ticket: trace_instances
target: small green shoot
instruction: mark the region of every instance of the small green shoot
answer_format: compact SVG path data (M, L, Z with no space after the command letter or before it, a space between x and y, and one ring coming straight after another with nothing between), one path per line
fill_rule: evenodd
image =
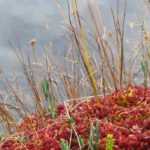
M97 121L95 126L92 125L91 127L91 131L89 139L89 146L91 150L95 150L99 149L99 145L100 147L99 142L100 137L99 128L99 122Z
M70 150L70 147L67 141L63 139L61 141L61 150Z
M45 79L42 83L42 91L46 99L48 98L49 94L49 82L46 80Z
M52 118L56 118L57 115L56 110L55 101L52 95L51 93L50 95L50 88L49 81L48 80L44 80L42 83L42 87L41 85L42 89L42 91L45 97L45 98L48 102L48 113L49 111Z
M145 61L142 61L141 64L141 68L144 75L144 86L147 87L147 83L148 73L148 63L145 59Z
M113 150L114 148L115 139L114 139L112 134L108 134L106 138L106 150Z
M84 147L84 142L83 138L79 135L79 140L81 147Z
M71 124L75 123L75 121L73 117L71 117L68 119L68 123Z

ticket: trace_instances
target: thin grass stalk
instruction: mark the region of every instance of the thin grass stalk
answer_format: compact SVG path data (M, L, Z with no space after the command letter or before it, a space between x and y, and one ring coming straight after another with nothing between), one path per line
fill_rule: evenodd
M22 119L24 116L24 115L19 107L14 106L10 104L4 103L0 103L1 106L6 107L10 110L13 110L18 113L18 114Z
M82 27L80 19L79 14L77 11L77 2L78 1L74 0L74 6L73 4L74 9L74 13L77 14L74 16L77 16L80 29L80 35L78 36L76 32L76 30L73 25L71 20L70 9L70 4L68 0L67 0L68 8L68 12L69 20L71 28L72 31L75 39L75 41L80 53L84 66L89 78L91 85L93 89L93 94L96 95L97 95L97 88L96 81L94 75L94 69L90 59L90 54L89 56L88 48L83 45L86 44L87 46L87 42L86 40L88 39L85 39L86 37ZM81 40L79 40L79 36L81 36Z
M25 114L29 113L30 112L26 106L25 108L25 105L22 101L18 94L17 93L17 92L9 82L6 78L6 83L8 87L14 96L16 100L16 102L20 105L22 110L24 113Z
M77 70L76 64L77 66L77 61L75 59L75 55L74 51L71 51L70 50L70 54L72 52L72 55L70 55L74 58L73 59L69 59L69 52L65 55L67 56L65 57L68 62L69 62L69 64L70 64L68 69L67 64L66 66L64 72L65 70L65 74L62 74L63 85L64 85L66 92L68 96L68 98L75 98L80 97L79 82L80 82L79 77L79 70Z
M12 126L13 128L16 123L15 120L12 116L10 112L6 109L7 108L2 105L0 105L0 120L1 120L6 124L6 128L8 132L8 133L12 133Z
M78 37L80 45L81 45L81 48L79 49L82 60L83 60L84 66L88 75L90 81L93 88L93 94L96 95L97 95L97 86L95 76L94 78L95 70L94 72L95 68L93 66L90 55L89 50L87 39L87 36L82 23L81 22L80 16L78 11L77 0L73 0L74 4L73 2L74 7L73 5L75 12L74 10L75 14L75 15L77 18L78 23L79 27L79 37Z
M31 88L31 91L34 97L34 98L36 105L36 110L39 114L43 114L44 112L43 108L41 104L41 98L37 89L35 80L33 75L33 71L31 65L29 55L27 59L27 65L26 62L25 57L23 53L21 48L18 50L14 49L14 46L13 49L23 70L23 72L24 74L29 87ZM11 42L10 44L12 46L13 46Z
M107 64L109 71L110 74L112 78L112 80L115 90L117 90L117 81L116 76L114 72L111 67L110 61L109 60L108 55L106 51L108 49L106 42L103 40L102 35L103 28L100 26L101 27L101 31L100 32L99 26L97 22L94 14L93 11L92 7L89 5L89 9L90 11L91 17L95 26L96 32L96 41L98 48L101 58L101 60L104 59L106 64Z
M28 82L28 84L30 87L32 92L35 99L37 111L38 113L43 114L44 111L42 106L41 103L41 99L37 89L36 84L34 79L32 70L31 65L29 59L28 62L29 60L28 64L29 62L28 69L27 68L25 64L22 64L23 70L26 78ZM29 72L28 70L29 68Z
M118 53L120 54L119 59L119 68L118 66L119 72L118 70L119 74L119 82L120 88L122 88L123 80L123 75L125 71L124 62L124 34L125 30L124 32L125 27L126 13L127 5L127 1L125 0L123 14L122 20L120 20L119 15L120 14L119 9L119 1L117 1L117 13L116 17L115 14L112 8L111 11L113 19L114 26L116 35L116 40Z
M65 88L68 98L74 98L79 97L76 95L78 95L75 89L75 88L72 84L69 78L70 77L68 77L64 75L63 74L63 79Z
M55 95L54 88L54 84L53 86L54 83L57 84L55 80L55 82L52 80L51 69L49 66L49 60L47 57L46 61L47 71L49 86L49 96L52 106L53 108L54 106L54 111L57 111L55 110L56 108L56 103L58 102Z

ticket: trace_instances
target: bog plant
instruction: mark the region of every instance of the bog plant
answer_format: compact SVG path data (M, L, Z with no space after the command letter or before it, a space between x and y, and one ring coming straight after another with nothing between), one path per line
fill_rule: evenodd
M52 91L50 94L50 88L49 81L47 80L43 80L42 85L41 85L43 93L48 104L47 107L47 109L53 119L54 118L57 116L56 107L56 102L55 98L52 93Z
M148 34L140 38L144 41L140 41L138 47L140 46L139 55L144 57L141 62L137 57L131 55L130 66L125 65L127 61L125 56L126 52L125 43L125 33L127 2L124 0L124 8L121 13L118 1L116 10L110 9L114 26L114 30L111 34L112 44L108 38L103 37L109 33L104 30L105 26L96 0L94 1L87 0L90 20L92 25L90 29L86 23L82 17L79 9L80 1L74 0L67 0L67 16L64 17L67 22L67 29L71 45L65 58L66 64L55 65L49 51L50 47L42 53L44 54L39 59L36 54L36 40L32 40L30 44L33 51L33 55L25 55L21 49L15 49L15 53L21 65L28 90L26 91L16 79L14 85L5 77L4 87L7 95L11 102L15 102L16 106L6 103L4 96L0 92L0 97L3 101L0 105L0 120L6 129L7 133L5 138L0 138L0 150L7 150L11 147L12 150L20 149L33 150L46 150L50 149L59 150L69 150L73 149L86 150L113 150L117 147L119 150L126 149L134 149L139 148L139 150L148 149L150 146L149 128L150 104L150 95L149 80L150 76L149 59L149 51L144 44L149 42ZM144 85L137 86L134 80L137 77L134 75L142 71L143 77ZM24 101L30 97L29 101L34 103L33 109L29 110ZM15 120L17 115L22 119L19 123ZM96 52L96 57L93 56L94 49ZM90 41L91 39L94 47L91 46ZM58 2L58 5L61 9L61 3ZM65 102L58 100L63 100L65 97ZM138 71L134 70L136 67ZM15 112L15 115L11 115Z
M95 126L92 124L89 138L89 146L91 150L98 150L100 147L99 142L100 138L99 123L100 122L96 121Z
M150 88L145 89L145 87L133 87L131 86L126 89L120 90L104 97L93 97L88 100L78 101L80 100L69 102L66 110L66 104L63 105L61 104L57 106L57 110L58 114L55 119L48 115L41 116L37 114L33 114L25 118L17 127L17 132L1 140L0 149L4 150L7 149L12 148L12 150L19 149L35 150L36 149L42 150L45 149L50 149L52 148L56 150L67 149L76 149L83 150L81 149L98 150L100 149L105 150L111 150L117 148L120 150L123 149L134 149L139 148L139 150L148 149L150 145L149 128L149 120L150 112L149 108L150 94ZM126 99L127 105L123 105L120 103L122 99ZM68 118L73 118L73 120L71 119L68 120ZM147 96L145 99L145 94Z
M116 139L114 139L112 134L108 134L106 138L106 150L114 150L115 140Z
M70 150L70 146L69 146L68 142L62 139L61 142L61 150Z

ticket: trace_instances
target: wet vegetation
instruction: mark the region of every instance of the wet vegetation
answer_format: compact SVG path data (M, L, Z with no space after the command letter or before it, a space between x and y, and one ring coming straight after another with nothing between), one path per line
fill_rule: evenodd
M15 48L10 41L10 44L17 57L22 69L24 85L15 78L13 83L4 75L3 80L3 87L10 102L5 101L4 95L0 94L1 103L0 104L0 121L4 131L0 138L0 150L83 150L148 150L150 146L150 90L149 86L150 80L150 34L142 22L141 29L141 35L137 50L131 50L130 57L127 56L127 48L125 45L126 38L125 33L127 10L127 1L124 0L123 9L120 11L120 4L118 0L116 5L116 9L110 8L113 22L113 31L105 31L105 24L102 18L102 13L96 2L91 0L87 1L90 21L91 24L88 27L86 21L81 17L79 7L80 1L74 0L67 0L67 14L62 11L62 15L67 22L66 26L67 30L67 36L71 45L64 58L64 63L60 64L53 57L50 52L51 46L46 45L41 56L38 55L36 51L37 39L33 39L29 42L32 49L32 54L26 54L21 48ZM147 8L149 11L149 2L145 1ZM57 0L57 4L61 9L61 4ZM136 82L137 76L140 82Z

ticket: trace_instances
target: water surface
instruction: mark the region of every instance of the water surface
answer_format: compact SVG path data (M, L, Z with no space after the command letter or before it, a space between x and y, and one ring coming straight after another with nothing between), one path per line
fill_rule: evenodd
M11 50L9 42L11 42L17 47L21 47L27 49L28 42L33 38L36 38L38 41L38 45L39 49L43 47L47 42L51 41L60 47L63 46L63 37L65 33L63 26L63 20L60 15L59 10L56 5L55 0L0 0L0 63L5 69L10 71L10 69L15 68L17 63L16 58ZM146 8L144 4L143 0L128 0L127 17L127 22L133 22L138 23L144 20L146 21L148 20L147 16L148 16ZM115 0L97 0L102 10L105 22L110 22L110 6L115 6ZM129 35L129 41L133 41L135 37L137 37L136 29L127 28L127 35ZM80 6L83 14L87 14L87 4L86 0L82 0ZM56 53L60 53L61 49L59 48ZM63 1L60 2L65 5L65 0ZM124 2L120 0L121 3Z

